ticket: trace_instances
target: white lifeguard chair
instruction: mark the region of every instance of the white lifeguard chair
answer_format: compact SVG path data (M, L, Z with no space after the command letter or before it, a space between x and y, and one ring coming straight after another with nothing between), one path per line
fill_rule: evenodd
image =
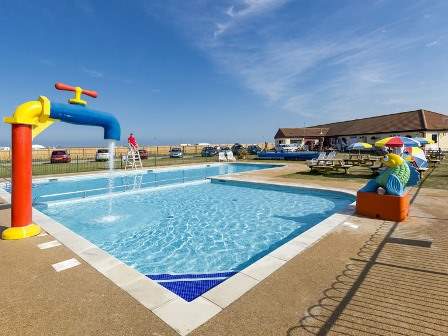
M125 170L130 169L140 169L142 168L142 164L139 151L137 148L128 144L128 152L126 158Z

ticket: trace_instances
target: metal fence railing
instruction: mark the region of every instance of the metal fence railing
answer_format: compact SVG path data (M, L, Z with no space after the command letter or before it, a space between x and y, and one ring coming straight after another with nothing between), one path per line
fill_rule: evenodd
M105 170L109 169L109 161L95 161L95 155L70 154L71 161L68 163L51 163L50 156L46 155L39 156L34 154L32 162L32 170L34 176L41 175L48 175L74 173ZM207 157L202 157L200 152L184 153L183 157L179 158L170 158L169 153L164 150L159 151L157 147L147 153L149 154L148 159L142 159L142 163L144 167L152 167L196 163L218 162L217 156ZM0 178L9 178L11 175L11 160L9 156L5 158L0 158ZM125 153L118 152L115 156L114 161L114 169L124 169L125 163Z

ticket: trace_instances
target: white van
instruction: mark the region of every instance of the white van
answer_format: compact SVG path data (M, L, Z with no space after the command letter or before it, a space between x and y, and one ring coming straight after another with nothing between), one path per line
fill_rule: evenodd
M278 144L276 147L276 151L279 152L294 152L298 150L298 146L295 144Z

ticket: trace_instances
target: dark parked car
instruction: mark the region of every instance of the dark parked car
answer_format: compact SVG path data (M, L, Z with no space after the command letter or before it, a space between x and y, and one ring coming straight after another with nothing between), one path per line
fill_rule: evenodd
M216 148L209 146L202 148L201 155L203 157L209 157L214 156L218 154L218 150Z
M53 150L51 156L51 163L67 163L71 162L71 158L67 151L68 150Z
M250 154L256 154L261 151L262 151L261 147L260 147L257 145L249 145L247 148L247 152Z
M238 156L243 153L247 153L246 148L242 145L237 143L233 145L231 149L234 155L237 156Z
M145 160L149 158L149 152L147 150L141 149L140 148L139 153L141 160Z

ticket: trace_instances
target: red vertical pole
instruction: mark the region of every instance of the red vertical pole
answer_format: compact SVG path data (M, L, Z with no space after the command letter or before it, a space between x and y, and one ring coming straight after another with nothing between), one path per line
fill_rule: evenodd
M32 126L23 124L12 124L12 192L11 227L21 227L26 226L32 223Z

